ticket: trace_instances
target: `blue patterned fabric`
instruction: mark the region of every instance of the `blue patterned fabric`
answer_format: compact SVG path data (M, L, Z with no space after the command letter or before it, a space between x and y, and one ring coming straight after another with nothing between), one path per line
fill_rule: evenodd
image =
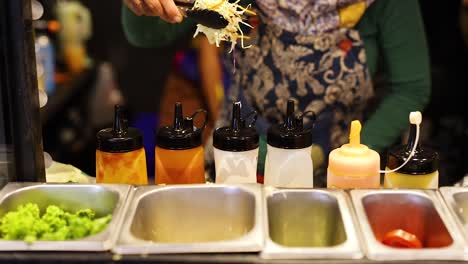
M318 119L313 130L315 143L320 145L326 153L332 148L342 144L346 141L346 131L351 120L359 117L368 99L373 93L366 62L366 57L362 41L358 32L351 29L340 29L330 33L324 33L317 35L302 35L286 31L280 28L262 23L253 39L253 46L249 49L236 51L236 72L228 101L243 100L244 111L258 110L260 117L257 127L261 134L265 134L270 124L282 122L287 100L293 97L297 102L297 106L300 111L313 111L318 115ZM306 124L311 120L305 119Z

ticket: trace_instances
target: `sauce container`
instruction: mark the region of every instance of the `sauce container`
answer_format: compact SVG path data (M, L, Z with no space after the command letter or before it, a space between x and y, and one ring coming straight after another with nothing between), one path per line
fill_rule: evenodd
M359 121L356 120L351 123L350 139L350 143L332 151L329 156L329 162L327 174L327 188L380 188L380 175L379 171L380 167L380 157L377 152L360 143L360 137L361 125Z
M141 132L135 128L127 127L127 121L124 117L124 111L123 106L115 105L115 114L113 128L104 129L98 132L97 137L96 164L96 183L136 184L143 185L148 183L146 163L146 155L143 146L143 137Z
M387 188L407 188L430 189L434 189L438 188L438 180L439 176L438 169L438 153L428 148L422 147L416 141L417 137L416 134L417 125L411 124L409 137L406 145L397 146L389 151L387 157L387 163L386 170L393 170L407 162L403 167L396 171L385 174L384 187ZM410 157L411 150L416 147L413 155Z
M294 100L288 100L287 107L287 113L285 123L281 124L273 125L268 129L267 136L267 153L265 167L265 173L264 184L276 187L285 187L302 188L313 187L313 177L312 146L312 136L311 127L305 128L303 124L303 118L308 112L301 114L296 114L294 107Z
M242 119L241 114L241 103L236 101L233 105L233 110L231 126L227 127L222 127L215 130L213 136L214 155L215 159L216 177L216 183L257 183L256 177L259 146L259 136L254 127L257 116L255 110ZM245 120L251 116L253 121L247 126Z
M206 113L206 110L199 110L189 117L183 117L183 113L182 104L178 102L175 106L174 121L173 126L166 126L159 129L157 135L155 153L155 175L157 184L180 184L205 183L204 166L204 149L202 145L202 133L207 121L207 117L205 115L205 121L202 128L197 128L194 124L193 120L198 113Z

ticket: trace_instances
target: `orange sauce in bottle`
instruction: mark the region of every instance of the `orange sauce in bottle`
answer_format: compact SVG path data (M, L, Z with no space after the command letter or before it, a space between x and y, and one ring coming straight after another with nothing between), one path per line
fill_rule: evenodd
M110 153L96 150L96 183L112 183L131 184L144 185L148 184L148 180L146 168L146 158L145 151L142 147L141 149L124 153Z
M143 146L143 137L141 132L135 128L128 128L126 120L123 115L123 107L115 105L115 115L113 128L104 129L98 132L97 137L96 164L96 183L128 184L143 185L148 184L148 180L146 164L146 155Z
M166 126L159 129L157 135L155 153L155 180L156 184L188 184L205 183L204 164L204 150L202 146L202 132L205 125L200 129L194 126L193 119L198 113L205 112L204 110L198 110L190 117L183 118L182 105L176 102L175 107L174 122L173 126ZM205 117L205 123L206 125L206 115Z
M202 146L186 150L170 150L156 147L156 155L155 159L156 165L156 184L176 184L199 183L205 183L204 166L204 151Z

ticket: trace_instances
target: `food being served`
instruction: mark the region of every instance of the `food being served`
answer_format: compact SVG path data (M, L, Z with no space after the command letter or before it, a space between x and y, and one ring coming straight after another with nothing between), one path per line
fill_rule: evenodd
M250 6L246 8L239 5L238 6L239 0L231 4L228 0L196 0L194 6L194 10L209 10L217 12L227 20L228 24L225 28L219 29L214 29L197 23L197 28L194 37L196 37L200 32L205 34L210 44L215 44L218 48L221 41L227 41L232 43L231 46L230 53L234 48L238 39L240 39L242 48L248 48L251 46L244 46L244 39L249 38L243 34L241 27L241 23L251 28L253 27L242 20L244 13L255 15L253 11L249 10Z
M10 211L0 218L0 238L7 240L23 240L27 242L32 242L38 240L48 240L52 241L61 240L69 240L78 239L99 233L106 228L111 220L112 216L108 215L102 217L96 218L94 210L86 209L80 210L75 213L67 212L55 205L49 205L42 216L38 205L33 203L18 206L17 211Z

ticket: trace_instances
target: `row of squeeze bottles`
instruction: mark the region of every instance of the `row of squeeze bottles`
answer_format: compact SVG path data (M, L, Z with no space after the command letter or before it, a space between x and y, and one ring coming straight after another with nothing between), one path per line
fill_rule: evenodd
M358 120L351 122L350 142L330 152L327 174L327 188L380 188L380 174L385 173L384 188L438 188L438 152L419 146L419 127L422 118L420 112L412 112L410 116L410 132L407 145L398 146L388 151L386 171L380 171L380 157L377 152L360 143L361 124ZM271 125L267 133L267 153L264 180L265 185L289 188L313 188L313 164L311 156L312 146L312 125L304 126L304 118L308 117L313 125L315 118L314 112L296 113L294 100L288 100L284 123ZM181 103L175 103L174 125L161 127L156 134L155 180L156 184L182 184L205 183L204 154L202 143L202 133L206 123L206 111L198 110L191 116L184 117ZM116 106L113 128L102 129L97 135L96 166L96 182L103 183L148 184L148 178L146 170L146 158L143 146L143 137L139 129L128 127L121 106ZM241 102L234 102L232 108L232 118L229 126L217 128L213 134L213 140L216 176L216 183L256 183L259 146L259 136L255 128L257 115L255 111L243 116L241 114ZM200 127L194 126L194 118L201 113L205 113L205 123Z

